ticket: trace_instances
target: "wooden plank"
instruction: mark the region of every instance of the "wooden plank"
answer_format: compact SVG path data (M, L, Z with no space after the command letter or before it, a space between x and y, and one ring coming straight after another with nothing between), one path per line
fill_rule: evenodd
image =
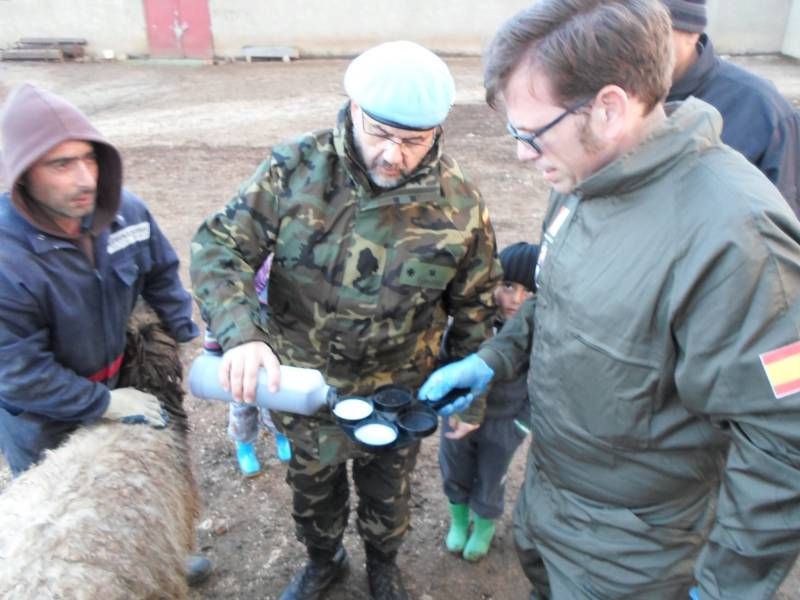
M15 49L43 49L48 48L61 49L65 58L79 58L85 56L85 50L86 40L82 38L21 38L15 45Z
M14 49L19 50L41 50L50 49L62 52L62 58L75 59L85 56L85 49L83 46L75 45L70 46L66 45L54 46L31 46L18 44Z
M55 37L50 38L29 37L31 38L21 38L18 40L18 44L26 46L45 46L76 45L87 45L87 40L83 38Z
M0 51L0 59L5 61L10 60L49 60L64 61L64 53L59 48L41 48L37 49L31 48L14 48Z

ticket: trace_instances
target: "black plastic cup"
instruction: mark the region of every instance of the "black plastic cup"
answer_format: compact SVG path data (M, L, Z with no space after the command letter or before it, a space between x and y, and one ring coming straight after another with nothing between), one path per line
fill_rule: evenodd
M396 421L398 428L414 439L422 438L430 435L436 431L438 423L438 417L435 411L431 408L421 403L416 403L403 409L398 413Z
M414 397L410 389L403 386L390 384L378 388L371 396L375 409L384 413L391 414L396 413L412 404Z

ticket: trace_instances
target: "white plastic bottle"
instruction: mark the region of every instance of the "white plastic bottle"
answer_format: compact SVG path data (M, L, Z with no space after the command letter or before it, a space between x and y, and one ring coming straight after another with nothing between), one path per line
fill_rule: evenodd
M335 390L326 384L320 372L314 369L302 368L281 365L280 389L274 393L269 392L267 385L267 372L262 368L259 373L256 395L256 404L261 407L305 415L311 415L324 406L332 406L335 402ZM196 398L233 402L230 392L223 389L219 381L218 374L222 355L205 352L193 360L189 375L189 389Z

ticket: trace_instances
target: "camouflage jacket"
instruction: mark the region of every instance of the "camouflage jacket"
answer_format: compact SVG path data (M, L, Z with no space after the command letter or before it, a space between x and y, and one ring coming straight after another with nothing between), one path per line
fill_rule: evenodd
M493 229L485 205L477 189L466 180L454 160L441 153L441 142L433 147L411 179L398 188L387 190L372 188L353 144L349 111L345 105L336 128L308 134L274 149L228 205L201 225L192 242L191 275L195 295L202 314L225 350L250 340L263 340L275 351L283 364L316 368L342 393L368 394L377 386L395 382L416 389L435 366L439 343L449 315L454 319L448 338L452 357L472 353L490 333L495 309L492 292L501 275ZM261 319L253 276L270 252L275 252L269 282L267 320ZM476 420L482 411L480 404L465 420Z

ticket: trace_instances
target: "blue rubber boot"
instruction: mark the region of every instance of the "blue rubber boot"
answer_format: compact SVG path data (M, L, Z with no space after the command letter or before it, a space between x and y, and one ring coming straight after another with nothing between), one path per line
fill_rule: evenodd
M276 447L276 452L280 461L287 462L292 458L292 450L290 441L286 436L276 431L274 432Z
M253 443L236 442L236 453L239 466L241 471L244 476L249 478L257 476L261 473L261 466L258 460Z

